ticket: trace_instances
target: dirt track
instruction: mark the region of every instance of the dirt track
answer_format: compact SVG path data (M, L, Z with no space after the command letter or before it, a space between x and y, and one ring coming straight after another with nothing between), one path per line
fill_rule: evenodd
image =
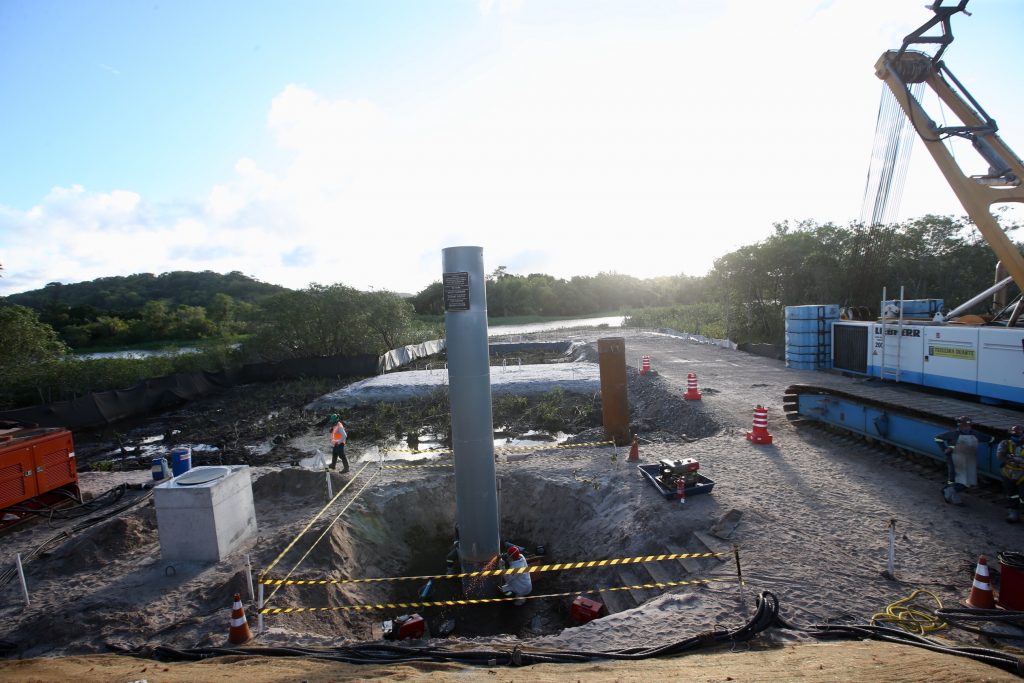
M990 498L966 497L968 506L956 509L941 502L941 468L911 469L893 455L813 429L796 429L781 418L782 390L814 373L788 370L778 361L664 337L626 332L628 363L636 368L641 354L650 354L659 377L645 380L676 396L684 392L686 373L697 372L704 401L685 404L648 397L643 412L681 411L675 425L714 424L719 431L695 441L661 435L640 453L646 463L665 457L696 457L717 485L712 495L695 497L684 508L658 497L632 466L599 450L573 454L572 464L554 457L529 457L503 469L503 515L512 535L549 543L561 561L663 552L662 548L706 541L725 549L735 541L742 549L748 599L740 599L734 586L673 589L662 595L638 595L603 619L558 633L521 634L527 646L600 649L647 645L665 640L666 634L691 635L720 624L732 628L745 621L753 593L768 589L779 595L783 615L800 626L844 617L861 622L916 588L928 588L949 605L966 597L976 556L1024 546L1024 530L1003 524L1001 507ZM74 649L98 652L109 639L132 646L159 642L185 646L220 643L224 620L216 609L223 591L241 589L238 559L167 582L154 553L152 530L144 514L129 526L134 545L123 550L129 562L143 563L129 575L136 597L123 597L110 568L80 567L64 578L32 569L29 581L68 585L67 613L92 613L91 620L71 619L98 632ZM873 680L960 680L1001 678L1001 671L959 659L878 645L853 644L822 657L818 645L698 658L713 662L704 679L827 680L838 678ZM428 534L444 535L451 523L448 482L411 473L394 473L391 487L369 490L352 512L361 514L331 537L332 551L319 559L327 569L340 552L351 564L344 572L368 576L397 575L410 551L409 539L380 536L387 529L355 522L377 510L389 510L388 527L420 523ZM254 549L255 561L265 566L283 542L303 518L313 502L296 496L292 482L266 480L262 505L257 485L257 516L265 542ZM261 644L288 643L309 633L310 646L347 637L364 638L366 621L279 619ZM612 664L552 669L551 677L667 677L680 660L639 664ZM8 586L0 619L75 642L76 628L54 628L55 618L14 609L16 594ZM754 446L744 439L755 403L768 406L773 446ZM887 522L897 519L897 580L884 578ZM715 520L732 509L743 515L732 539L715 539L706 533ZM320 680L312 669L298 673L293 662L276 662L278 674L262 679L247 661L245 675L253 680L274 680L290 676ZM679 569L683 576L728 577L734 572L728 563L713 562ZM151 669L136 678L181 680L198 675L192 665L173 665L168 672ZM445 676L455 672L357 668L352 675L365 678L378 675ZM50 679L45 663L0 662L1 677L26 674L39 665L38 678ZM757 648L801 640L799 634L776 631L758 638ZM132 604L155 601L153 619L129 617ZM357 550L370 540L389 551L371 562ZM603 575L601 585L628 585L637 575ZM82 586L105 592L113 607L78 592ZM532 667L528 677L546 681L544 667ZM955 632L957 641L982 645L970 634ZM688 676L694 674L692 655L683 661ZM517 680L525 671L499 670ZM52 642L53 650L65 650L70 642ZM104 612L121 623L103 625ZM350 591L335 599L356 600ZM327 675L345 679L341 669Z

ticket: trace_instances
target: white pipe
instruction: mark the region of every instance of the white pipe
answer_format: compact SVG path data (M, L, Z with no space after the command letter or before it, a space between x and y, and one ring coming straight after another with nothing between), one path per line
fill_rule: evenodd
M1012 277L1008 277L1001 281L960 305L941 318L944 321L951 319L974 306L995 293L1004 288L1014 281Z
M246 575L249 593L250 601L255 600L254 588L252 578L252 571L251 558L249 552L246 555L246 562L247 570Z
M30 600L22 564L20 552L16 556L17 571L19 579L26 608L30 605Z
M326 483L327 491L327 499L328 501L332 500L334 496L333 494L331 478L329 470L325 470Z

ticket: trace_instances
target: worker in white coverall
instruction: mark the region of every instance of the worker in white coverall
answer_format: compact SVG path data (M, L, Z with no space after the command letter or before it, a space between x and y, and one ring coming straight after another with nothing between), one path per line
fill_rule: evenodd
M529 572L505 574L506 582L498 587L505 597L518 597L513 603L518 606L526 603L525 596L532 592L532 581ZM516 545L510 545L503 556L507 569L525 568L529 567L527 561Z
M958 492L977 484L977 451L980 444L990 444L996 441L994 437L984 434L974 429L972 419L968 416L962 416L957 419L957 429L937 435L934 440L945 455L948 473L947 483L942 492L945 502L956 505L963 505Z

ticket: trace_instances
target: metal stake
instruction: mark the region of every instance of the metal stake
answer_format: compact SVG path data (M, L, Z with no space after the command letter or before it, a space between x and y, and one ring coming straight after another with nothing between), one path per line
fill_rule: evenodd
M732 545L736 567L739 586L739 591L741 603L745 605L745 600L744 582L742 577L742 573L739 549L738 543Z
M255 600L254 588L252 578L252 571L251 558L249 553L246 553L246 559L247 571L246 575L250 598L250 602Z
M888 573L890 578L895 579L895 535L896 519L890 519L889 526L889 538L888 561Z
M27 588L27 584L25 579L20 552L16 556L16 564L22 592L26 608L30 605L29 593Z

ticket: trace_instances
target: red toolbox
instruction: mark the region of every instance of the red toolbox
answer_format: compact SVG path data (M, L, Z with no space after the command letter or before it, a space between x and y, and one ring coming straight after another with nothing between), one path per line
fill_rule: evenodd
M75 497L79 497L77 473L74 449L71 432L61 428L15 428L0 430L0 510L59 489L70 489Z
M570 609L570 615L572 619L578 623L583 624L600 617L604 606L601 602L587 598L583 596L578 596L573 602Z

